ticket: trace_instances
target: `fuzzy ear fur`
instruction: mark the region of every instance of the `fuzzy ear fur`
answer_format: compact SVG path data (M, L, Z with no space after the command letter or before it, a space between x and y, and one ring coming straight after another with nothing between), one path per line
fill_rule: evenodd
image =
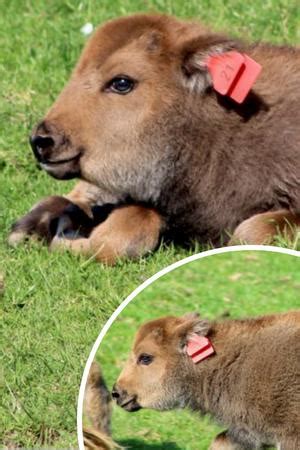
M162 327L157 327L153 329L151 333L157 343L160 344L163 342L164 338L164 331Z
M186 345L188 341L193 334L196 334L200 336L205 336L210 332L211 325L209 321L200 317L198 313L191 313L183 315L182 318L185 321L176 327L175 332L176 339L179 339L180 344L180 348L183 349Z
M182 69L184 86L194 93L202 93L206 91L206 89L212 86L212 81L206 65L206 61L209 56L223 53L234 50L238 50L241 48L242 44L238 41L233 40L224 36L211 34L213 35L204 35L186 42L182 46L180 51L181 53Z

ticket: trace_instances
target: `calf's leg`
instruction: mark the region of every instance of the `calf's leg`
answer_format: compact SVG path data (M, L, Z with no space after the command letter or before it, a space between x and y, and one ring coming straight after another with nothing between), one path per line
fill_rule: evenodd
M235 428L223 432L218 435L214 440L209 450L260 450L263 448L261 443L259 439L255 435L251 434L246 430L239 428Z
M112 265L120 258L138 258L151 251L157 247L161 233L164 227L164 222L161 216L153 209L135 205L118 207L113 210L106 220L95 228L88 238L80 238L71 240L56 236L53 240L50 247L52 249L68 249L72 252L91 256L100 261Z
M209 449L210 450L243 450L242 447L238 446L232 442L230 438L228 436L226 431L224 431L217 436L212 443Z
M112 411L111 396L107 388L99 365L94 361L91 366L85 389L83 405L84 416L87 418L93 428L99 431L101 431L109 435L111 434L110 424Z
M282 209L277 211L272 211L255 215L244 221L236 228L231 239L230 240L228 245L246 244L263 245L272 245L277 235L292 241L300 230L300 215L293 214L291 211Z

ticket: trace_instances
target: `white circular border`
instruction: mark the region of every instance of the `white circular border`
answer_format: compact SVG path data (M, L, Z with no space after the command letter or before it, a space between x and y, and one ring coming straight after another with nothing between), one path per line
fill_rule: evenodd
M118 307L113 313L104 326L101 331L93 346L84 369L79 392L77 407L77 433L79 448L80 450L84 450L83 433L82 419L83 417L83 403L85 387L89 371L98 349L104 337L115 320L123 310L138 294L155 281L164 275L188 263L205 257L229 252L244 251L263 251L287 254L300 257L300 252L295 250L286 249L278 247L258 245L239 245L229 247L210 250L206 251L187 257L168 266L156 273L136 288Z

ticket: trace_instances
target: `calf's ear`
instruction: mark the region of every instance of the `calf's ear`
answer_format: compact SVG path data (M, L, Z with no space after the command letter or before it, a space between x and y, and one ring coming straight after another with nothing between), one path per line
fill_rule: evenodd
M182 43L179 51L181 64L182 78L184 86L189 90L195 93L202 93L212 86L212 80L207 65L207 61L210 56L219 55L229 51L241 49L242 45L239 41L233 40L224 36L211 34L213 35L204 35Z
M189 313L182 316L183 322L175 328L174 332L176 340L179 342L180 349L184 349L187 343L192 336L192 335L196 334L200 336L206 336L209 332L211 327L211 323L207 320L200 317L198 313Z

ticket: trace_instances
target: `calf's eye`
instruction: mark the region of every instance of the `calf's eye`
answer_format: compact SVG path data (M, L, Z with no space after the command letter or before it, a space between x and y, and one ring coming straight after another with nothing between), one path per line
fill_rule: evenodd
M141 354L140 356L139 354L138 360L138 364L147 365L151 364L152 360L153 362L154 357L152 355L146 354Z
M133 88L135 83L132 79L126 76L120 76L113 78L107 85L106 90L116 93L121 94L126 94L132 91Z

